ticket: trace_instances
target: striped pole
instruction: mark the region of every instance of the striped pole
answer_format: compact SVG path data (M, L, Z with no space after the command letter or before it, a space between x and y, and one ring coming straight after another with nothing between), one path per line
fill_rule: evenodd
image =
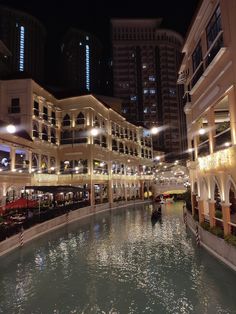
M184 223L187 227L187 214L188 213L184 212Z
M197 245L200 245L200 239L199 232L198 225L196 225L196 239Z
M23 247L24 243L24 234L23 236L24 229L22 225L19 237L20 247Z

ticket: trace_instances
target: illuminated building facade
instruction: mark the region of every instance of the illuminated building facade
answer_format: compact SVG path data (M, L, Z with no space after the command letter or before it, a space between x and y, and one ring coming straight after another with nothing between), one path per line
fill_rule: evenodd
M67 87L71 89L78 89L83 92L87 91L90 92L99 92L101 87L101 79L100 75L101 69L102 45L98 39L95 36L83 31L71 28L66 34L63 39L61 46L61 51L63 62L63 76L64 82Z
M13 123L17 129L17 133L9 135L2 127L0 142L0 197L3 205L6 200L6 196L8 201L20 196L21 191L25 186L46 185L69 185L87 187L91 204L96 204L121 200L128 200L141 198L148 195L153 178L152 171L153 156L152 139L148 130L130 123L117 112L91 94L82 96L60 99L56 98L31 79L17 80L1 81L0 120L4 120L6 124Z
M123 113L130 122L139 121L149 128L154 125L165 126L167 127L157 136L153 138L153 144L154 148L164 150L168 153L178 154L186 149L187 145L186 136L186 126L183 108L182 92L182 88L176 84L178 72L182 56L181 51L183 40L182 36L173 31L165 29L160 29L161 19L112 19L113 71L113 78L114 96L124 99ZM170 154L165 157L170 159Z
M44 74L44 60L46 37L46 32L44 26L34 17L24 12L3 6L0 6L0 37L3 43L4 43L11 53L11 57L7 61L10 74L14 74L18 72L23 72L39 82L43 80Z
M236 58L235 54L236 44L236 22L235 18L236 12L236 4L234 0L203 0L193 21L183 48L184 57L179 74L179 83L183 83L185 87L185 111L187 119L188 146L191 159L188 164L192 189L192 212L201 222L208 221L211 227L220 227L226 235L230 233L236 234L236 146L236 92L235 88L236 66Z

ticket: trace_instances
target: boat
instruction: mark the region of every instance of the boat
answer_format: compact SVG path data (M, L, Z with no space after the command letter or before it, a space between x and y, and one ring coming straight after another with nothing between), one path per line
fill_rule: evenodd
M158 220L161 216L162 212L160 211L162 210L160 205L159 207L154 209L152 212L151 216L151 220Z

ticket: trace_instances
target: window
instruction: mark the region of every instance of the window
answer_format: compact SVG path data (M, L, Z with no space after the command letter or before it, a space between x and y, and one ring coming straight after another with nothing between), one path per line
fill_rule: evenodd
M56 143L55 129L54 131L54 129L51 129L51 143Z
M207 47L210 48L210 47L216 38L219 33L222 29L221 22L221 14L220 7L217 7L217 8L212 17L207 27L206 31L207 43Z
M211 19L208 25L206 30L207 46L209 50L208 51L205 63L206 67L210 64L219 51L224 45L223 38L223 34L221 24L221 16L220 7L218 7Z
M156 92L156 90L154 89L150 89L150 94L155 94Z
M67 114L66 114L63 119L62 125L65 126L70 126L70 116Z
M34 122L33 127L33 137L34 137L38 138L39 136L39 130L38 132L39 127L37 122Z
M81 129L77 130L75 130L74 133L74 143L87 143L87 134L85 130Z
M199 42L193 53L192 58L193 73L194 71L195 73L195 71L198 67L202 61L202 53L201 42Z
M43 109L43 119L47 121L48 121L48 108L44 106Z
M86 73L85 71L86 77L86 88L89 92L90 88L90 50L89 45L86 45Z
M68 130L64 130L66 131L61 132L61 144L72 144L73 142L72 136L72 132Z
M199 42L192 56L192 63L193 71L194 75L191 82L191 87L193 87L198 81L202 75L203 73L203 71L202 54L201 42Z
M85 124L85 118L83 113L81 112L80 112L77 117L76 123L79 125L81 124Z
M149 81L154 82L155 82L156 79L154 75L150 75L149 77Z
M24 26L20 26L20 32L19 36L20 40L20 45L19 62L19 71L24 71L24 57L25 41L25 30Z
M33 110L33 114L38 117L39 115L39 103L36 101L34 101Z
M20 113L20 99L18 98L12 98L11 101L11 106L9 110L9 113Z
M43 140L47 141L48 139L48 130L46 126L43 126L42 129L42 140Z
M51 116L51 123L54 125L56 125L56 115L54 111L52 111Z

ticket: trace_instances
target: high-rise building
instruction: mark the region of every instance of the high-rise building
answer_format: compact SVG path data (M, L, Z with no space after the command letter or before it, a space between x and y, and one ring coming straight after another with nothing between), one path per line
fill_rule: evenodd
M83 92L87 90L89 92L100 92L101 80L100 76L100 72L102 52L102 45L98 39L95 36L83 31L72 28L66 34L63 39L61 46L61 50L63 61L63 76L64 82L67 87L71 89L78 89Z
M11 52L11 57L7 61L10 75L18 72L22 72L28 75L38 81L42 81L44 74L44 60L45 50L46 32L44 26L35 18L27 13L0 5L0 38L2 41Z
M181 59L181 50L183 42L182 36L173 31L160 28L161 19L112 19L113 70L114 97L124 98L125 104L123 111L124 115L132 122L139 121L149 128L154 125L158 125L163 130L161 134L153 140L153 144L156 149L164 148L167 153L178 154L186 148L186 136L182 97L182 91L176 83Z

